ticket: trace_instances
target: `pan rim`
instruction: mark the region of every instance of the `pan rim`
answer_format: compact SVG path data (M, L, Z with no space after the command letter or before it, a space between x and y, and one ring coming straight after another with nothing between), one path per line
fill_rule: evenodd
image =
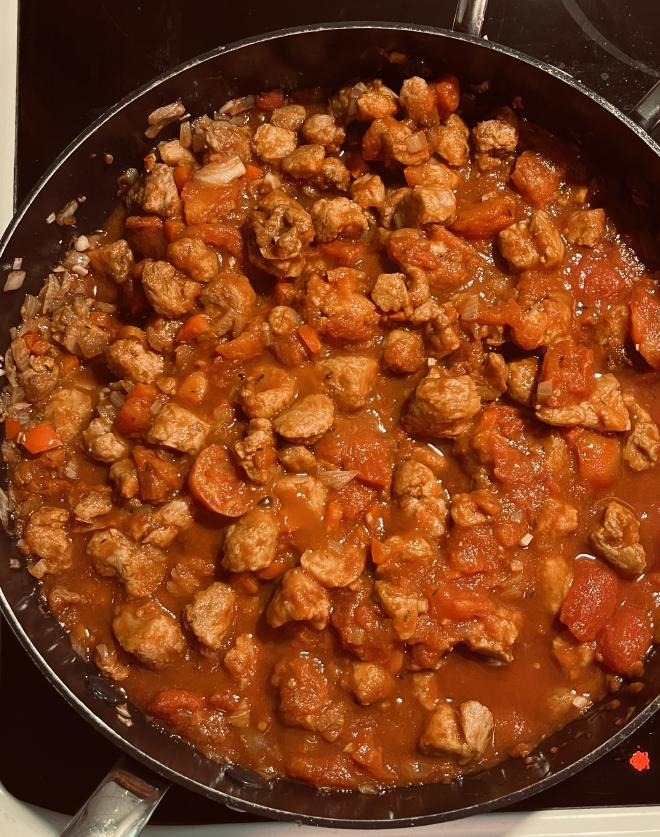
M488 812L530 797L570 777L612 750L633 733L660 708L660 694L651 701L613 735L593 750L558 771L524 787L492 800L473 804L459 809L396 819L336 819L328 816L300 814L271 807L207 785L180 773L141 750L111 727L73 692L61 676L53 669L22 626L0 586L0 610L28 655L57 692L88 722L121 750L166 778L217 801L259 816L314 825L348 828L399 828L437 823ZM125 96L96 119L67 145L38 180L21 203L0 239L0 260L3 256L8 243L42 189L73 153L103 125L140 97L183 72L212 60L218 56L271 40L284 40L293 36L332 31L371 29L425 34L470 43L481 48L500 53L551 75L593 101L626 126L659 157L660 145L628 116L601 96L562 70L504 45L438 27L406 23L361 20L311 24L262 33L223 45L189 59L151 79ZM329 793L319 790L319 801Z

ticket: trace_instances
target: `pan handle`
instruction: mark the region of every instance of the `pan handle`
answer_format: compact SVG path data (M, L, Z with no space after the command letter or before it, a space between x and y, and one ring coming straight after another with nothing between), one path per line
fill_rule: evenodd
M637 102L630 114L631 118L656 140L660 143L660 80Z
M62 837L138 837L170 785L165 780L126 757L122 757L115 764L74 817L62 833Z
M453 31L460 32L477 37L481 36L481 30L483 26L488 0L458 0L452 28Z

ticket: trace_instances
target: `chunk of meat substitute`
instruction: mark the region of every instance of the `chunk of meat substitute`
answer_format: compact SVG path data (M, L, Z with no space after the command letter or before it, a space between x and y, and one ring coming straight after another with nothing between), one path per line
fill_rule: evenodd
M185 622L203 645L212 650L219 650L232 624L236 607L236 594L230 586L221 582L214 582L208 587L195 593L192 600L183 610Z
M276 628L292 621L309 621L312 627L319 631L324 629L328 624L331 607L330 600L326 589L302 569L298 567L287 571L284 575L271 600L266 611L266 617L269 624Z
M138 600L120 605L112 624L114 634L124 650L133 655L148 668L159 669L166 668L181 658L186 650L186 643L176 618L157 602L152 600L145 603Z
M420 382L415 389L402 418L402 424L405 430L412 435L447 437L458 436L466 430L470 422L480 411L481 403L474 380L470 376L444 377L434 366Z
M122 582L128 595L132 597L146 596L155 591L164 579L167 567L167 557L161 549L151 545L137 545L115 527L94 533L87 545L86 553L92 560L99 575L106 577L116 577Z
M273 426L278 434L289 441L298 444L311 444L317 441L331 428L334 421L334 405L331 399L321 394L312 394L304 397L274 419Z
M316 368L324 388L334 400L339 408L350 411L359 409L365 406L367 402L376 378L378 366L376 359L367 357L348 355L346 356L332 357L317 361Z
M190 411L174 403L169 403L164 405L155 418L147 436L149 442L178 450L184 453L196 454L201 450L210 427Z
M35 557L39 559L29 567L29 571L34 577L39 579L48 574L56 574L65 570L71 566L73 557L73 549L67 529L70 514L64 509L55 507L43 506L32 514L18 543L19 547L24 554Z
M489 709L475 700L462 703L457 707L443 702L438 705L428 720L419 742L421 750L432 755L448 755L457 757L459 761L463 763L480 758L491 742L494 728L493 716Z
M644 548L640 542L640 521L630 508L615 500L608 503L605 509L600 526L589 536L597 555L605 559L620 572L626 575L635 576L643 573L646 568L646 554Z
M265 509L253 509L245 514L238 522L230 526L226 531L222 564L225 569L231 572L258 571L270 566L276 557L279 532L279 524L275 512Z

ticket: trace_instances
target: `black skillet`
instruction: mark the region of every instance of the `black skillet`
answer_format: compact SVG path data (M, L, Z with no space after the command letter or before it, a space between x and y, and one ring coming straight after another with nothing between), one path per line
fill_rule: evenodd
M622 180L639 175L656 192L660 186L660 148L649 135L660 124L660 88L654 88L635 109L636 123L566 74L505 47L478 39L486 0L459 0L453 32L406 24L364 23L321 24L262 35L220 48L187 62L133 93L92 124L59 157L25 200L0 242L0 268L9 271L14 258L22 255L27 273L24 291L35 293L60 252L61 228L44 220L73 197L87 196L77 213L79 230L99 228L115 197L117 173L140 160L150 145L143 134L146 115L158 106L181 97L192 114L208 113L228 98L274 87L337 87L354 77L381 76L393 84L423 67L436 74L449 69L472 83L490 79L500 103L521 94L528 115L558 133L579 138L589 154ZM94 666L73 653L66 633L40 606L39 587L23 569L11 569L9 558L20 558L11 536L1 533L6 560L0 562L0 608L27 652L54 687L85 719L133 759L117 764L70 826L66 834L94 834L138 834L171 780L232 807L264 817L328 826L369 828L420 825L482 813L513 803L549 787L590 764L623 741L660 707L660 653L650 656L643 689L635 694L624 692L543 742L528 760L514 759L453 784L400 788L377 795L320 791L287 779L269 783L246 770L214 764L185 743L152 725L139 710L131 708L128 724L122 692L100 677ZM0 313L1 351L7 349L9 329L19 317L22 291L5 295ZM391 50L415 59L400 65L387 61ZM115 156L113 165L104 164L105 151Z

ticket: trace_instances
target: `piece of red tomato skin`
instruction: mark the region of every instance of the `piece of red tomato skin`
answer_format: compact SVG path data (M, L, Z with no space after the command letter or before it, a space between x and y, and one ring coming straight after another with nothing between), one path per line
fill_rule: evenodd
M576 561L573 580L560 610L560 620L580 642L589 642L594 640L616 610L619 584L616 575L602 563L594 559L584 558Z
M617 674L630 675L634 672L635 665L641 662L652 644L653 640L653 625L648 613L640 607L629 604L624 604L618 607L598 636L597 644L605 665Z

